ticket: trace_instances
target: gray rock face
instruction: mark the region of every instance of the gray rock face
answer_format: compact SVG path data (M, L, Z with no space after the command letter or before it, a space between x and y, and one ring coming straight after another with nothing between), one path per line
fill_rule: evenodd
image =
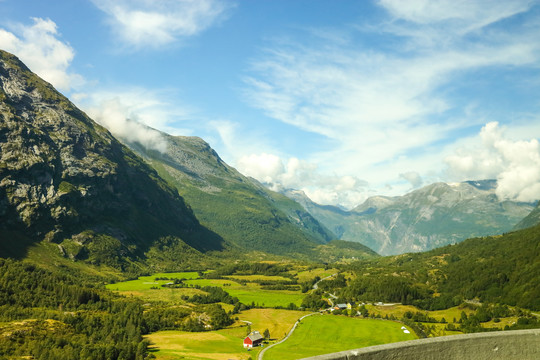
M0 239L0 252L13 250L8 239L22 239L29 243L42 240L61 242L69 238L71 245L76 245L75 237L79 234L104 234L122 242L123 251L140 254L159 237L170 235L184 239L199 249L219 248L219 237L202 238L205 231L179 195L171 188L141 159L115 139L108 131L90 119L50 85L35 75L12 55L0 50Z
M513 226L530 213L533 208L533 204L508 201L499 201L495 193L495 180L486 180L453 184L439 183L433 184L399 197L373 197L349 212L334 208L318 206L301 194L292 192L288 194L305 206L311 214L344 240L361 242L382 255L387 255L423 251L461 241L471 237L499 234L511 230Z
M530 214L529 214L514 227L513 230L518 230L523 229L534 226L540 224L540 201L537 205Z

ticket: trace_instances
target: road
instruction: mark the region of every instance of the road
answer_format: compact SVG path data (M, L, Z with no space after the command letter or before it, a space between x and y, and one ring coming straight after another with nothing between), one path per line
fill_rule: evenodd
M316 313L312 313L305 315L298 320L297 321L289 332L283 339L278 342L271 345L263 349L258 355L258 360L262 360L263 359L263 355L266 351L274 346L275 346L282 343L288 339L292 334L296 328L299 323L305 318L313 315L320 314L322 313L317 312Z
M317 312L315 313L311 313L306 315L302 317L295 323L293 327L289 332L283 339L278 342L271 345L265 348L260 352L258 356L258 360L262 360L263 359L263 355L266 351L267 350L276 345L280 344L288 339L301 321L303 319L309 316L319 314L321 313ZM318 288L318 283L322 281L330 278L337 275L337 273L333 274L323 278L316 282L313 286L313 290L317 290ZM336 297L332 294L329 294L332 296ZM330 301L333 303L331 299Z
M317 290L318 288L318 283L322 281L330 278L337 275L337 273L335 273L333 274L321 279L318 281L313 285L313 290Z

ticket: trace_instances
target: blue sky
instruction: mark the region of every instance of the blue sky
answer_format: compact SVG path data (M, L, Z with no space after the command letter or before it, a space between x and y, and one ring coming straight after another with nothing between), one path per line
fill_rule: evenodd
M490 178L498 179L497 195L501 198L529 201L540 200L540 1L519 0L511 1L469 0L376 0L372 1L294 0L221 1L213 0L22 0L0 0L0 47L18 56L33 70L73 100L80 107L115 134L163 151L164 144L158 134L136 125L140 122L174 135L202 136L228 164L276 188L302 189L318 203L353 207L373 195L399 195L436 181L452 182Z

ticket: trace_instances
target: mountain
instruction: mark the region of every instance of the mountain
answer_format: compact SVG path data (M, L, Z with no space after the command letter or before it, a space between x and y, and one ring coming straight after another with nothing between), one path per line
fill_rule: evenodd
M50 244L65 257L123 268L130 265L131 260L144 257L146 252L163 242L186 250L185 254L225 249L227 245L221 237L202 226L176 190L170 186L143 160L113 137L108 131L93 121L50 85L34 74L13 55L0 50L0 256L25 257L30 246L40 243Z
M539 202L536 207L532 210L530 214L529 214L514 227L514 230L518 230L523 229L534 226L540 224L540 202Z
M392 197L375 196L368 199L362 204L350 211L345 211L339 208L328 206L321 206L314 203L299 191L286 191L287 195L302 204L311 214L343 240L360 242L382 255L387 255L423 251L461 241L467 238L501 233L509 231L533 209L533 204L508 201L499 201L495 193L496 182L493 180L471 181L454 184L438 183L432 184L402 196Z
M161 132L161 139L167 144L165 153L147 149L139 143L126 143L156 169L160 175L176 188L182 197L189 203L198 219L206 226L229 242L243 249L255 250L277 254L291 254L295 253L312 254L317 245L325 244L336 237L299 204L283 195L269 190L255 180L244 176L235 169L224 162L208 143L197 137L172 136Z

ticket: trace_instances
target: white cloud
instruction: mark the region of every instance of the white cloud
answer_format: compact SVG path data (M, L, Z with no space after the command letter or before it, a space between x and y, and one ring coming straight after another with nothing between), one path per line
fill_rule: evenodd
M525 11L531 7L532 2L528 0L505 1L493 0L483 0L479 1L463 0L409 0L405 1L395 0L379 0L379 4L396 18L401 19L420 24L429 24L452 21L459 22L459 26L452 27L460 32L478 29Z
M252 177L270 186L273 190L278 191L285 189L298 189L303 191L314 201L320 204L340 205L346 208L351 208L358 205L367 198L366 182L351 176L323 175L315 164L300 160L296 158L290 158L285 162L277 155L265 153L244 155L236 163L237 169L244 174Z
M190 131L182 129L178 126L173 126L174 123L189 118L192 111L188 108L183 108L177 105L172 105L172 101L167 100L169 95L167 91L153 91L143 88L134 87L130 88L112 89L106 91L99 91L89 94L76 94L73 99L95 120L107 128L114 135L127 140L137 142L148 148L164 152L166 148L166 144L160 133L148 127L151 127L175 135L181 134L189 135Z
M58 31L57 26L51 19L32 18L33 24L28 26L20 25L14 26L14 33L10 32L4 29L0 29L0 48L12 53L18 57L34 72L60 90L67 91L75 86L80 85L84 82L83 78L79 75L74 73L70 73L68 69L76 53L68 43L61 40L61 35Z
M261 154L253 154L245 156L239 159L237 163L237 167L239 171L262 182L272 184L285 172L285 168L280 158L274 155L263 153Z
M334 42L326 36L308 41L279 40L267 46L259 57L252 60L251 72L245 79L245 99L251 106L263 110L267 116L306 131L324 136L332 146L323 147L309 158L310 163L325 164L319 171L326 173L350 174L366 180L381 191L383 186L390 184L396 189L404 189L402 178L414 185L435 177L433 173L442 170L441 160L444 156L439 144L451 147L457 138L486 123L482 116L472 116L469 112L471 103L455 100L447 89L467 88L468 82L457 83L456 79L476 80L477 72L482 70L535 68L540 60L540 39L537 35L538 25L519 26L507 29L485 27L529 9L529 2L516 2L511 5L469 1L462 8L447 1L436 2L380 1L381 5L391 11L394 16L408 21L384 23L349 31L349 36ZM388 52L388 46L364 40L375 32L386 40L391 36L392 49ZM489 168L495 166L487 156L483 162L475 165ZM466 159L461 157L463 167L467 167ZM449 33L453 35L452 41L446 42ZM427 43L422 40L427 36L431 37ZM474 30L476 35L472 36L467 32ZM410 177L417 172L418 177Z
M186 37L196 35L211 26L223 16L230 4L221 1L211 0L162 0L158 1L148 0L118 0L114 1L104 0L93 0L94 4L100 9L109 15L109 22L119 38L128 45L137 48L146 46L157 47L175 42Z
M413 189L418 188L423 185L423 181L422 177L416 172L410 171L405 173L401 173L399 176L404 179L410 183Z
M448 156L445 160L449 168L449 172L460 180L497 178L498 182L496 192L499 198L528 202L540 200L540 144L537 139L523 140L517 140L509 138L506 129L500 127L498 123L492 121L483 127L478 138L478 143L476 147L462 148L458 149L455 154Z

